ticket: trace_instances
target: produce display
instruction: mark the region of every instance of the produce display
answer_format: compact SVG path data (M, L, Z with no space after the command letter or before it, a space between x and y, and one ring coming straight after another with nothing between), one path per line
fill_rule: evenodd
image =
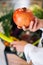
M14 22L17 26L22 28L22 26L28 27L31 21L34 21L35 18L31 10L30 10L26 8L20 8L16 10L15 10L13 14L13 18Z

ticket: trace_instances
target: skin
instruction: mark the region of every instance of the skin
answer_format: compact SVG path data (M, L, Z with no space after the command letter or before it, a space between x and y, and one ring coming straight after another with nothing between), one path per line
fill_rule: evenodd
M15 41L10 44L15 48L17 48L15 49L19 52L23 52L24 50L24 46L28 43L26 42L22 40L23 41Z
M22 28L24 31L29 30L33 32L37 31L38 29L43 28L43 19L41 19L35 18L35 24L32 20L29 27L30 28L26 28L23 26ZM24 41L14 41L16 42L12 42L13 47L15 47L17 51L22 52L23 52L24 48L24 46L28 43ZM17 26L19 29L21 28Z
M27 28L26 29L24 25L22 28L24 31L31 30L29 31L34 32L41 28L43 28L43 19L41 19L35 18L35 22L31 21L30 24L31 25ZM20 30L21 28L17 26Z

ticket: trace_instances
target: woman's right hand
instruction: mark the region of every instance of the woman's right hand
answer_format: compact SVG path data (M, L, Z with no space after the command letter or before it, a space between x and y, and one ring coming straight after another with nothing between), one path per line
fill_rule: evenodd
M41 19L35 18L35 22L31 21L29 27L27 28L26 29L24 25L22 28L24 31L29 30L32 32L34 32L40 29L41 28L43 28L43 20Z

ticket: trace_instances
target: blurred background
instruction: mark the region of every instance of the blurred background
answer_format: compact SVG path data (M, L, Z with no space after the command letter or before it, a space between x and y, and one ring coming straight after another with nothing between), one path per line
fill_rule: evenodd
M43 19L43 0L22 0L24 1L18 0L0 0L0 33L1 31L3 35L4 34L8 37L13 37L15 39L16 38L17 39L26 41L33 44L34 42L38 43L37 40L40 40L42 33L42 31L40 30L37 31L33 33L34 32L24 31L21 29L21 30L17 28L17 27L13 20L13 13L15 10L16 9L20 7L25 7L23 6L27 7L32 10L33 14L37 17L41 19ZM4 40L0 39L1 43L0 41L1 45L0 43L0 49L2 50L4 50L6 46L7 47L9 47L8 41L7 44L5 42L7 41L2 41ZM3 51L0 52L1 54L2 52L1 56L2 55L4 54L3 53ZM5 47L3 47L2 43L3 44L4 42ZM2 59L3 60L5 59L3 58L2 57L2 56L1 57ZM4 64L0 64L1 65L6 65ZM36 46L38 46L37 43ZM24 3L24 4L23 5L23 3ZM1 35L0 34L0 36L1 36ZM3 38L4 38L4 37L3 36ZM2 48L3 48L4 49L2 49ZM8 49L9 48L7 48L7 49ZM0 60L0 62L1 62L1 61Z

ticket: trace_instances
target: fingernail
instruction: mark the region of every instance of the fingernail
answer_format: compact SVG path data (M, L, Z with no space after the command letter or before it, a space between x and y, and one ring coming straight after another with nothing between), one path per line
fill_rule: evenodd
M33 21L31 21L30 26L29 28L32 29L33 25Z
M33 21L30 22L33 23Z
M24 26L21 28L25 31L26 31L25 26Z

